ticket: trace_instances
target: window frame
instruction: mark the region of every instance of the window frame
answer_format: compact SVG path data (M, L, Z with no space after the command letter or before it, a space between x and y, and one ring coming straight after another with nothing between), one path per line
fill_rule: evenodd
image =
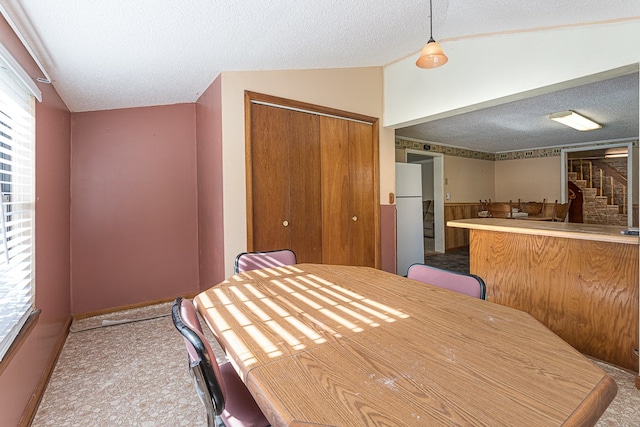
M5 358L10 357L21 344L22 340L17 338L26 335L38 317L39 311L35 310L35 115L35 99L41 100L41 94L33 81L4 47L0 43L0 362L2 367L6 366Z

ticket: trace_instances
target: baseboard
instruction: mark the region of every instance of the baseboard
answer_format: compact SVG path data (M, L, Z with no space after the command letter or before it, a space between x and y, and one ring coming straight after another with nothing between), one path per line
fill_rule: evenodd
M171 297L173 298L168 298L145 302L122 306L106 309L85 313L75 315L74 318L78 320L101 315L109 314L121 311L144 307L152 305L160 304L174 301L176 297ZM195 294L182 295L183 297L188 298L192 298L198 293L193 293Z
M38 408L50 379L67 337L72 319L69 317L63 328L61 333L51 353L49 360L31 397L23 413L18 426L21 427L29 427L33 421Z

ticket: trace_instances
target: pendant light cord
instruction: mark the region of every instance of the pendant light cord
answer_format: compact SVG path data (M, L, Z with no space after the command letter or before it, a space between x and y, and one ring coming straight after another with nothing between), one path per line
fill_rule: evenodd
M433 35L432 37L433 31L432 14L432 0L430 0L430 39L433 39Z

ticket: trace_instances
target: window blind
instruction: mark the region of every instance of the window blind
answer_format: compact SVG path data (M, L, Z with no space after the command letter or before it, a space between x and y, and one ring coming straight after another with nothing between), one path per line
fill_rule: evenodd
M0 54L0 360L2 359L33 309L34 280L35 172L35 98L20 80L4 58Z

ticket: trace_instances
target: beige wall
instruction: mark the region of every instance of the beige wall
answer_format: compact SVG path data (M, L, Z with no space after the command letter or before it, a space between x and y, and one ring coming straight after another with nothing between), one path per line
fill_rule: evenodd
M382 124L383 104L383 76L381 67L320 70L250 72L222 72L222 110L224 198L224 252L226 277L232 274L234 257L239 253L246 250L246 211L245 152L244 91L247 90L380 118ZM394 152L395 146L393 130L380 128L380 203L388 203L388 193L395 192Z
M221 76L218 76L198 100L196 104L197 175L198 211L199 284L201 292L207 289L213 284L218 283L225 279L224 263L223 180L222 135Z
M553 157L497 161L495 163L495 200L500 201L516 200L520 199L524 201L540 201L545 199L549 202L561 199L561 156Z
M450 195L450 199L444 202L448 203L478 202L481 198L482 200L489 199L496 200L495 193L495 161L452 156L445 156L444 163L444 173L445 181L444 185L445 199L448 192Z

